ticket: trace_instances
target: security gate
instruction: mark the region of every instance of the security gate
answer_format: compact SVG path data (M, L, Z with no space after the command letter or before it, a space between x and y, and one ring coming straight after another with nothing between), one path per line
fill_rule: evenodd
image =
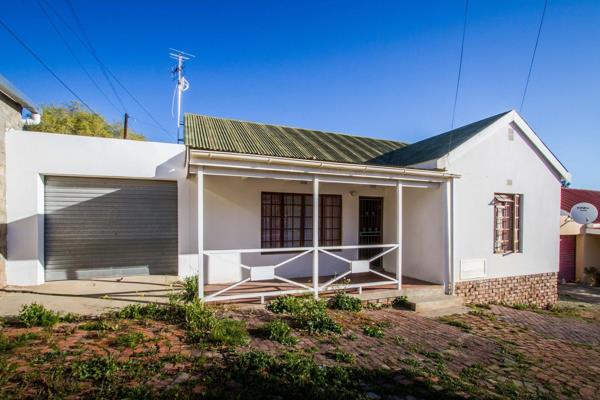
M135 275L162 274L177 274L178 247L177 238L177 182L118 179L59 177L45 177L44 231L45 241L45 280L82 279Z
M382 231L383 225L383 198L379 197L361 197L359 199L359 245L366 245L383 244L383 239ZM381 252L381 249L373 248L359 250L359 259L368 259ZM377 258L372 264L376 266L381 266L381 258Z

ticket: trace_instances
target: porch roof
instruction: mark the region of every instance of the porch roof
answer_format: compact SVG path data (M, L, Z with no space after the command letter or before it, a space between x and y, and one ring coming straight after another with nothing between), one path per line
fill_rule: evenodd
M185 144L194 149L256 155L320 161L378 165L393 167L409 166L441 157L481 131L506 114L502 113L427 139L410 145L404 142L387 140L336 133L243 121L192 114L185 114L184 120L185 134Z

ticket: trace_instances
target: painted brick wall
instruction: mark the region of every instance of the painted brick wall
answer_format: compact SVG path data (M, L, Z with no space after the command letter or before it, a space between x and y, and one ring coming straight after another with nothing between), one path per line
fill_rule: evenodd
M483 304L494 303L503 303L511 305L518 304L529 304L544 308L548 307L555 304L558 298L557 287L557 273L540 273L542 274L527 275L471 281L457 282L455 288L456 295L465 297L467 303Z
M0 93L0 288L4 287L6 282L6 274L5 265L7 245L6 199L5 176L5 140L4 132L10 129L19 129L22 127L21 122L21 107L8 98L4 94Z

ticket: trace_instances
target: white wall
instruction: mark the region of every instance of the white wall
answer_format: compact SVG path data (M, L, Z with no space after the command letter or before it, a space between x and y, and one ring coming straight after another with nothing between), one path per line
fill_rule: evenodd
M194 246L196 236L190 237L190 221L193 226L196 207L190 207L190 186L187 182L185 168L185 147L181 145L42 133L10 131L5 134L6 152L6 190L8 242L7 259L7 283L13 285L31 285L44 283L44 261L43 202L44 194L43 175L173 180L178 181L179 275L186 275L197 266Z
M476 146L450 162L450 172L461 174L461 178L455 181L455 238L454 251L455 279L460 282L460 259L485 259L487 266L486 278L511 276L558 271L559 237L559 226L557 222L560 208L560 181L551 168L515 125L514 141L509 140L507 124L488 135L482 132L480 141ZM493 201L494 193L508 193L523 194L522 213L522 253L503 255L493 253Z

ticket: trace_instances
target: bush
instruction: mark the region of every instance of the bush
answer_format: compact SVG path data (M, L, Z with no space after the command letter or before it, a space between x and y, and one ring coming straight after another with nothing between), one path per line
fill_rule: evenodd
M346 293L342 291L337 291L333 297L329 299L328 303L328 307L332 309L347 311L355 312L359 312L362 308L362 304L360 299L350 296Z
M292 330L286 322L279 320L273 320L264 325L262 329L267 337L271 340L287 345L295 345L298 341L297 337L292 335Z
M250 340L245 321L229 319L221 319L215 321L209 332L208 339L214 343L229 346L247 345Z
M276 314L287 313L293 314L302 308L305 302L312 300L313 299L306 296L301 297L297 296L279 296L269 303L266 307L268 310Z
M59 314L47 309L42 305L35 303L24 305L21 309L18 318L19 322L28 327L38 326L49 327L54 325L60 321L60 318Z

